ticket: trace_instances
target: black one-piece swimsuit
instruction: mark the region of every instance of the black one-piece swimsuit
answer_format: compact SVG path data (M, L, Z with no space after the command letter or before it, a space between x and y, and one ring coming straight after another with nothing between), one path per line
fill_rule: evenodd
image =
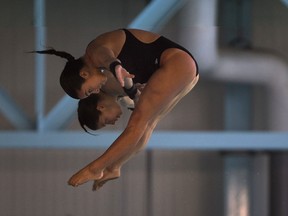
M167 49L172 48L177 48L182 50L188 53L195 62L196 63L197 73L198 75L198 67L197 63L192 55L188 50L174 42L162 36L161 36L156 40L150 43L146 43L142 42L135 37L131 32L126 29L123 29L126 35L126 39L122 49L117 57L121 62L124 68L130 73L135 75L135 78L133 79L134 83L147 83L149 79L152 75L159 67L161 54Z

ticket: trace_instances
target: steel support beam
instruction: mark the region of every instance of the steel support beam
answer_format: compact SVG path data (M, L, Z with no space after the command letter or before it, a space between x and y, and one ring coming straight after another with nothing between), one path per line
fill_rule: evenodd
M155 131L152 136L147 147L149 149L160 149L177 150L181 149L188 150L215 151L271 151L288 150L288 133L278 132L192 132L170 131ZM122 132L113 132L103 131L98 132L98 135L94 136L81 131L58 132L54 131L42 133L38 133L33 131L27 132L2 131L0 134L0 148L96 148L107 148L118 136Z
M43 118L44 120L45 106L46 99L45 90L46 85L45 76L46 71L45 62L45 55L35 55L35 96L36 94L35 103L36 126L36 130L42 131L44 127L44 123ZM43 44L44 46L46 42L46 38L45 15L45 0L34 0L34 17L35 39L35 50L39 50L43 49Z
M187 0L152 0L144 9L128 26L130 28L139 28L144 30L153 31L157 31L162 28L173 15L185 4Z
M72 99L72 98L68 96L64 96L54 107L48 114L45 118L44 121L44 130L60 130L66 128L67 125L75 118L77 114L76 113L77 108L78 100Z

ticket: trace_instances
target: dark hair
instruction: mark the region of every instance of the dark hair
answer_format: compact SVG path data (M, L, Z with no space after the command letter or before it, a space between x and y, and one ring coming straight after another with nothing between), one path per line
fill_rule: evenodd
M68 60L60 76L60 84L64 91L71 97L75 99L79 99L77 92L77 90L80 90L83 83L84 83L85 79L80 76L79 74L84 65L84 62L82 58L75 59L72 55L66 52L62 51L57 51L53 49L47 49L49 50L35 51L29 52L31 53L46 54L55 55Z
M96 130L100 128L98 128L99 117L101 114L102 113L98 110L97 109L97 105L100 99L100 95L98 94L91 94L90 96L84 99L79 100L78 105L78 110L77 108L78 115L78 119L81 127L87 132L88 132L85 126L92 130Z

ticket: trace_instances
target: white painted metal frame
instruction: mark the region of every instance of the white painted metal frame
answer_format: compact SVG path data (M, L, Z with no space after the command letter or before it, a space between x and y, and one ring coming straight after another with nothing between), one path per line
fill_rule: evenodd
M267 151L288 150L288 134L281 132L265 133L267 132L194 132L172 131L155 131L150 139L147 149L168 149L172 150L185 149L189 150L230 151ZM90 135L84 132L74 131L65 132L55 131L39 133L32 131L21 131L16 132L0 132L0 148L101 148L106 148L116 139L120 132L101 132L96 136Z

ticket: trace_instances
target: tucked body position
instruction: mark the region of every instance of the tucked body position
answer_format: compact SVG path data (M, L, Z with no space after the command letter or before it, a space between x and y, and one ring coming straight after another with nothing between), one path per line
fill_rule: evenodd
M114 97L127 95L135 101L135 107L124 130L119 136L102 155L87 165L71 177L68 182L71 186L77 186L89 181L94 181L93 189L98 189L109 180L120 177L121 168L124 163L141 150L144 149L153 131L157 124L185 95L191 91L198 81L199 77L197 64L190 52L176 43L160 35L146 31L134 29L120 29L102 34L88 44L84 55L77 59L65 52L59 52L54 50L42 51L37 51L38 53L51 54L57 55L68 60L60 77L60 83L65 92L73 98L82 99L86 98L93 94L98 94L101 92ZM125 80L132 79L134 83L146 84L140 95L137 88L133 83L131 88L125 88ZM88 123L82 121L82 125L89 127ZM110 122L102 121L101 127ZM99 122L99 118L94 120ZM93 116L91 118L93 122Z

